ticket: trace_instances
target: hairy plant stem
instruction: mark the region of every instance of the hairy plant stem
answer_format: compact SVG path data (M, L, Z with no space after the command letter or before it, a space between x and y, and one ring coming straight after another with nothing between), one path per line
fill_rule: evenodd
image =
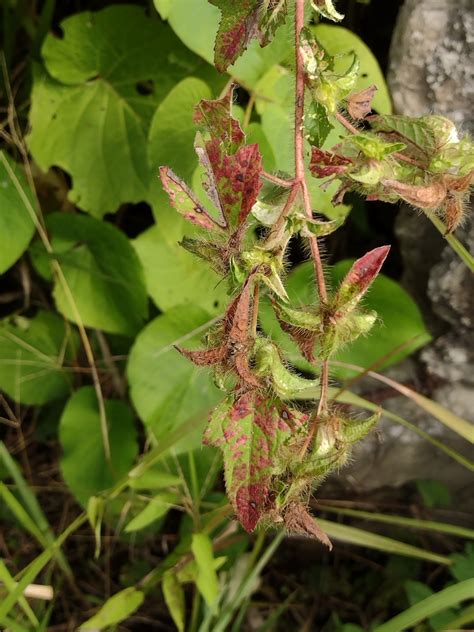
M295 184L301 188L306 216L311 220L313 216L310 197L305 177L304 150L304 127L305 79L304 64L299 44L301 31L304 27L304 0L295 0L295 39L296 73L295 114ZM326 412L328 403L329 377L328 362L323 360L321 368L320 383L321 388L320 397L317 413L304 446L304 454L308 448L315 433L319 417ZM327 303L327 291L321 257L317 238L314 236L309 239L319 296L321 303Z

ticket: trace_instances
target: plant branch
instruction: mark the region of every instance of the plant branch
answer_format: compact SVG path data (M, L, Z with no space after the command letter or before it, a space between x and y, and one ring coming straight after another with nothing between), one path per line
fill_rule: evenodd
M295 117L295 180L302 189L305 212L309 219L313 218L310 196L305 177L304 148L304 129L305 75L303 59L299 44L301 31L304 27L304 0L296 0L295 17L295 38L296 72ZM327 291L319 246L317 237L313 236L309 240L320 301L323 303L327 302ZM321 368L321 393L316 417L306 442L304 451L306 451L314 434L319 417L326 413L329 387L329 374L327 361L323 361Z

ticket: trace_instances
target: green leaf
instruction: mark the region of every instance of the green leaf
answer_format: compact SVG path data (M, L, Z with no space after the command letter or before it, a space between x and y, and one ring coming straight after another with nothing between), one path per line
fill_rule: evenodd
M174 572L170 570L163 573L162 586L163 594L166 604L174 622L179 632L184 632L186 619L186 612L184 591Z
M449 488L444 484L435 480L417 480L416 484L418 491L422 497L424 505L429 508L438 507L450 507L452 500Z
M59 436L63 452L60 463L63 477L73 494L85 507L89 498L110 487L130 470L138 451L136 432L131 411L126 404L117 400L106 400L105 405L111 456L111 465L107 463L104 452L99 411L96 395L93 387L85 386L76 391L67 403L60 420Z
M454 578L459 581L463 581L474 577L474 543L468 543L463 553L456 553L451 555L451 559L453 563L450 570Z
M319 24L311 29L318 41L330 55L347 55L353 53L357 54L360 64L360 70L359 77L354 87L356 92L375 84L378 90L372 102L373 108L381 114L390 114L392 110L392 104L388 88L382 71L374 55L363 41L355 34L344 27L325 24ZM340 69L344 69L347 64L346 60L336 60L335 71L339 74Z
M199 590L209 607L212 607L219 594L219 587L217 575L214 565L214 558L212 546L212 542L208 535L201 533L197 533L192 536L191 550L195 558L198 569L196 583Z
M158 179L158 168L163 165L170 167L184 180L191 178L198 162L193 146L196 133L196 124L194 120L194 111L197 103L203 99L210 99L212 95L208 86L202 81L193 77L188 77L176 85L168 94L156 110L150 125L148 153L155 177L153 182L161 189L161 184Z
M187 447L194 441L196 446L200 445L200 436L207 411L213 407L220 396L209 375L195 366L179 353L173 346L184 342L197 344L210 325L210 316L199 308L190 304L184 307L176 307L155 319L139 334L131 351L127 369L131 398L140 417L151 432L157 437L167 436L172 430L191 418L196 417L196 434L193 439L186 437Z
M312 101L306 112L305 119L305 129L306 137L310 144L318 147L322 147L332 129L334 129L333 125L330 122L325 109L319 102Z
M474 579L469 579L444 589L424 599L395 617L375 628L373 632L400 632L407 629L413 629L418 623L435 614L441 611L456 605L467 599L470 599L474 593Z
M140 476L131 480L129 485L132 489L141 490L146 489L148 490L164 488L175 487L181 484L182 480L179 476L162 470L157 468L151 468L146 471Z
M34 198L22 168L16 163L4 152L0 150L0 233L2 237L2 247L0 251L0 275L16 262L26 249L35 231L35 221Z
M434 531L438 533L446 533L457 537L474 539L474 530L456 525L412 518L390 514L385 514L369 511L365 511L357 509L349 509L342 507L327 505L323 502L319 504L326 511L365 520L384 523L397 526L423 530ZM468 577L456 577L456 579L461 580ZM449 569L453 572L455 564ZM454 555L450 557L454 560ZM344 399L339 400L344 402Z
M67 326L61 318L53 313L40 311L34 318L28 319L22 317L0 322L0 389L17 402L28 405L42 405L50 401L64 397L71 391L73 372L65 370L65 365L72 365L78 349L78 337L75 330Z
M47 216L46 225L52 239L53 255L49 255L42 251L36 251L37 264L44 269L45 257L51 257L57 261L63 272L68 287L59 279L55 280L54 295L57 308L64 316L73 322L78 323L80 319L85 326L94 327L108 332L134 335L142 325L148 310L148 304L143 272L138 258L126 236L113 225L79 214L53 213Z
M146 17L142 8L130 5L113 5L95 13L85 12L76 14L61 22L64 38L48 35L42 49L46 69L35 68L30 116L31 132L27 140L34 159L43 171L56 164L72 175L73 185L69 198L78 206L98 217L116 210L123 202L139 202L146 198L150 174L147 156L147 136L150 122L157 106L175 84L189 74L201 74L201 63L182 46L166 25Z
M208 263L199 259L179 245L179 240L183 238L184 234L192 232L186 229L184 222L174 210L173 213L176 224L175 229L181 227L181 236L172 235L159 224L141 234L133 243L144 268L148 291L153 300L162 310L166 311L183 304L195 305L206 310L209 314L221 313L228 300L226 284L217 273L210 269Z
M156 496L151 499L143 510L142 510L125 526L125 532L130 533L143 529L166 515L172 507L177 502L179 497L174 494L168 494L164 493Z
M172 7L173 0L154 0L154 5L160 16L163 20L167 19Z
M138 590L134 587L129 587L115 594L107 600L96 614L81 625L78 629L83 631L92 630L102 630L110 626L115 625L125 620L141 606L145 597L144 593Z

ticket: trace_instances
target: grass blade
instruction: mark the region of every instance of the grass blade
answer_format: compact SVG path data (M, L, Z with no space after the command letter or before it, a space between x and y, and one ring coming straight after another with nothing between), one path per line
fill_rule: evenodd
M450 234L446 235L447 228L439 218L433 213L427 215L431 221L441 234L446 240L454 251L471 271L474 272L474 258L454 234Z
M453 561L449 558L397 540L362 530L358 528L318 518L318 524L330 537L343 542L377 550L387 553L422 559L440 564L450 565Z
M15 581L8 570L3 560L0 560L0 580L3 584L7 591L10 592L14 589L16 585ZM32 625L37 626L40 624L35 614L24 597L22 597L17 601L20 607L26 615ZM0 623L5 624L4 622L0 620Z
M346 508L335 506L322 502L318 502L318 508L342 515L378 522L416 529L435 531L439 533L444 533L459 537L470 539L474 539L474 530L450 524L433 521L421 520L395 515Z
M439 612L456 605L467 599L473 598L474 592L474 579L469 579L452 586L450 586L430 596L414 605L385 623L375 628L373 632L401 632L402 630L411 629L417 624L427 618Z
M65 529L61 535L36 558L20 573L21 577L15 587L3 601L0 605L0 621L4 620L14 606L18 603L24 592L27 586L33 582L37 576L56 554L58 549L68 537L84 523L87 521L87 515L83 513Z
M361 407L374 412L380 410L384 416L406 427L442 451L469 470L474 472L474 463L449 446L447 446L441 441L434 438L429 434L410 422L396 414L381 407L351 392L346 391L341 393L337 397L337 401Z
M474 424L473 424L450 411L438 403L422 395L400 383L386 376L373 371L368 371L367 375L374 379L387 385L409 399L430 414L447 427L471 443L474 443ZM337 361L332 363L356 372L361 371L366 371L362 367Z

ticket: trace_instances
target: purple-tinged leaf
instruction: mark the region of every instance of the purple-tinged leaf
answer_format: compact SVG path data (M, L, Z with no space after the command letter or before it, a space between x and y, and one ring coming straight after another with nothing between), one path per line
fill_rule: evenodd
M256 273L252 273L247 279L240 293L230 304L222 321L221 328L217 340L212 347L208 349L192 351L177 347L178 351L198 366L209 366L220 365L224 371L232 371L237 374L240 386L244 389L253 388L259 388L263 385L250 368L248 356L250 348L252 344L249 330L252 317L252 292Z
M334 300L335 305L338 310L343 309L346 311L354 308L366 292L378 274L390 250L390 246L382 246L372 250L355 262L341 284Z
M322 178L333 175L337 175L345 173L349 166L354 163L348 158L334 154L330 152L322 150L313 146L310 167L310 169L313 175L318 178Z
M220 72L224 72L245 50L253 38L258 38L261 46L265 46L270 42L279 26L285 22L288 6L287 0L268 0L265 4L260 0L209 0L209 2L220 9L222 15L215 45L215 66Z
M234 153L245 141L245 135L241 128L239 121L231 116L231 111L233 96L233 85L226 95L220 99L214 100L201 100L195 109L194 121L200 126L206 129L212 138L220 140L224 145L226 149L226 153Z
M219 142L216 138L206 143L206 157L213 172L209 176L208 185L216 195L212 195L213 201L217 195L220 209L229 226L234 229L242 225L246 219L257 199L258 194L261 188L262 158L257 144L242 146L234 155L225 155Z
M258 31L260 0L208 0L211 4L218 7L221 11L222 15L215 43L215 66L219 72L224 72L245 50L252 39L257 36Z
M223 230L207 212L202 205L189 188L169 167L160 167L160 177L164 188L170 199L172 206L182 215L188 220L200 227L210 231Z

